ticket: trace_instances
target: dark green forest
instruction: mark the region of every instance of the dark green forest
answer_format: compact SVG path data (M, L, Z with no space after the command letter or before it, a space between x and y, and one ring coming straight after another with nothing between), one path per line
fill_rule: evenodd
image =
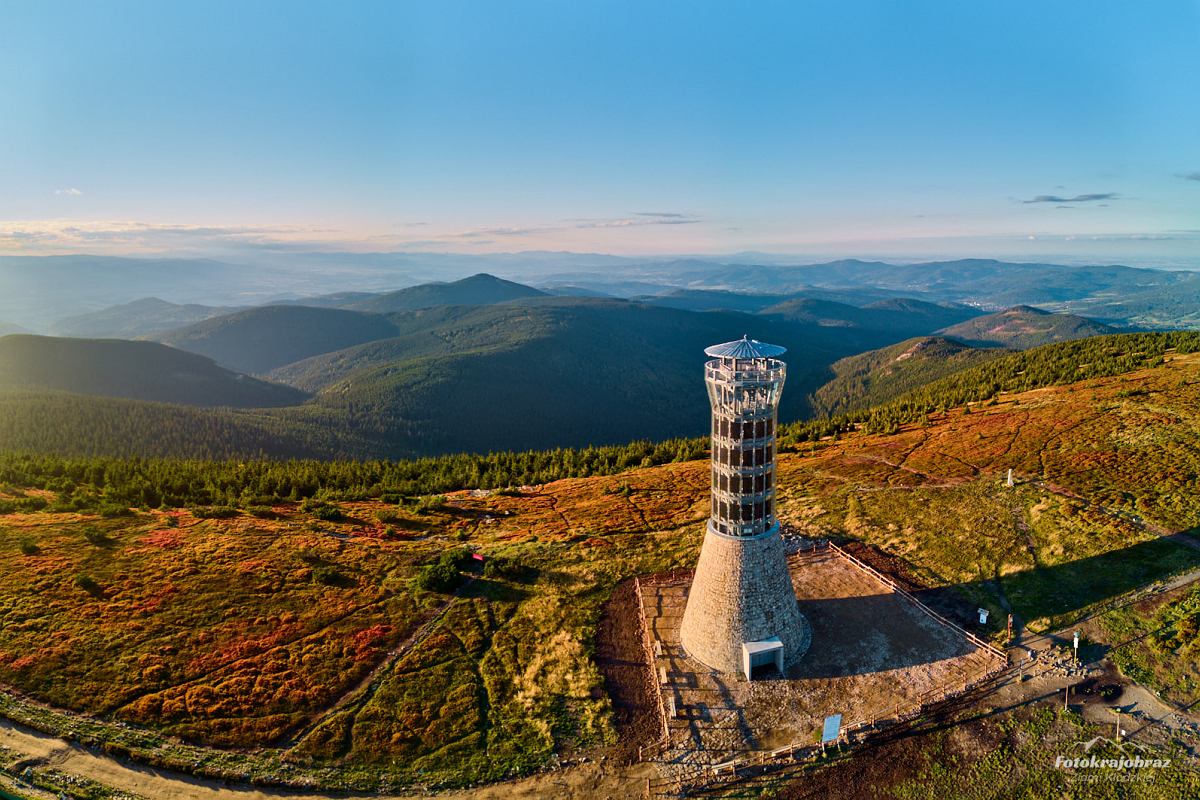
M834 363L831 368L836 377L814 392L811 403L816 415L829 417L863 410L886 403L936 380L978 364L1007 355L1012 351L997 348L975 348L944 337L918 337L887 347L844 358Z
M46 390L184 404L192 406L273 407L296 405L307 399L305 393L292 387L264 381L220 367L209 358L147 341L63 338L28 335L0 336L0 390Z
M464 488L502 488L543 483L562 478L613 474L633 468L700 459L707 455L703 439L676 439L658 443L636 442L620 446L449 456L402 461L235 460L82 458L12 453L0 454L0 487L10 490L46 489L57 493L62 510L93 510L109 507L210 506L247 507L314 498L320 500L347 500L381 498L392 502Z
M14 440L0 424L0 440L11 444L0 458L0 486L19 499L25 489L45 489L56 493L60 507L69 509L174 506L212 506L247 507L310 498L333 500L380 498L397 501L465 488L499 488L543 483L562 478L612 474L633 468L706 458L706 438L686 438L603 447L454 455L408 460L318 460L314 458L283 460L302 440L287 438L247 412L219 412L151 404L136 404L151 411L145 420L130 415L131 404L67 395L25 397L43 411L47 429L26 431L26 438ZM1015 392L1121 374L1158 364L1168 352L1200 352L1200 332L1170 332L1114 335L1056 344L1006 356L940 379L897 400L860 412L781 426L781 449L850 431L889 432L955 406L992 400L1001 392ZM248 448L258 446L258 457L247 459L220 450L220 445L189 458L123 458L47 454L74 441L86 449L92 425L96 438L153 429L156 440L185 452L198 440L235 441ZM11 419L0 395L0 421Z

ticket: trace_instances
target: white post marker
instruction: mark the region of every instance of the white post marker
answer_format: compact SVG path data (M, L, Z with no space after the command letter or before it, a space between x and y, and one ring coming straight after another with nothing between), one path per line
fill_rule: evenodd
M1077 629L1074 633L1073 643L1074 649L1074 659L1076 664L1080 663L1079 662L1078 652L1080 641L1080 633Z
M980 625L986 625L988 620L989 612L986 608L978 608L979 622Z

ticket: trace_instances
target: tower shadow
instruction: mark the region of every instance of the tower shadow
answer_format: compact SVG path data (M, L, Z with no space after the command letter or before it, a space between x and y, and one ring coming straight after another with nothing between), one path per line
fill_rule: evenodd
M932 619L912 603L864 573L863 580L873 583L878 589L843 597L800 599L800 609L813 627L812 648L789 672L787 678L836 678L901 669L961 657L980 649L959 632ZM1168 540L1150 540L1110 552L1001 576L1000 586L1015 613L1024 619L1051 619L1057 628L1148 584L1184 570L1200 568L1200 551ZM984 638L1005 626L1005 619L995 614L987 626L979 626L975 610L980 595L994 595L993 579L983 579L954 585L910 592L921 602L932 606L967 630Z

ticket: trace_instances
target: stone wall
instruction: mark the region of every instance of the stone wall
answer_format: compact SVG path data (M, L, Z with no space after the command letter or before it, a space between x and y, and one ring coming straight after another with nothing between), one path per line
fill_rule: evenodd
M777 526L766 534L756 537L734 537L722 535L709 528L700 555L681 626L681 643L690 657L713 669L730 674L742 674L742 643L778 636L783 643L785 667L796 663L808 649L811 641L811 628L800 612L788 569L784 546Z

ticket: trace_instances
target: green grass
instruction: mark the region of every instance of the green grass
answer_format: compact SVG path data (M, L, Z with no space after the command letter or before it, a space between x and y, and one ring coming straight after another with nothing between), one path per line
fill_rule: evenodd
M908 800L944 800L948 798L967 800L1043 800L1057 796L1094 800L1135 798L1139 800L1173 800L1200 794L1200 771L1183 766L1187 755L1177 748L1157 748L1151 758L1172 758L1174 767L1150 772L1144 781L1105 780L1085 782L1086 771L1054 768L1056 756L1076 757L1081 752L1075 744L1106 733L1103 729L1083 723L1076 714L1043 708L1026 714L1006 717L999 723L1000 743L973 754L952 746L947 735L928 737L919 774L881 792L877 796ZM1100 758L1117 758L1123 755L1112 746L1102 746L1090 751Z
M1149 601L1112 610L1101 617L1100 622L1114 643L1108 655L1123 674L1160 692L1168 699L1180 705L1189 706L1200 700L1200 589L1193 589L1163 603Z
M0 713L172 766L266 780L311 780L324 788L467 784L529 773L564 755L593 752L614 737L610 706L593 655L600 610L619 580L694 563L707 511L708 468L679 448L650 446L386 463L134 461L9 457L0 460L0 499L30 503L0 517L0 681L78 717L9 703ZM855 434L782 457L780 516L803 531L860 540L894 555L924 584L954 587L970 601L993 609L998 632L1006 601L1030 624L1054 626L1145 584L1197 564L1197 552L1161 538L1155 525L1189 527L1200 514L1200 498L1177 490L1189 480L1200 360L1186 358L1140 373L1010 399L967 416L955 411L892 436ZM452 594L420 587L420 570L465 545L497 564ZM590 475L517 491L439 494L455 481L511 488L537 472ZM175 508L104 518L101 503L137 508L185 497L189 506L235 508L204 519ZM366 694L351 693L400 643L427 624L429 635L375 675ZM1049 485L1002 486L1005 467L1046 478ZM1115 451L1121 464L1110 470L1097 467ZM671 462L637 470L646 458ZM264 747L253 757L234 748Z

